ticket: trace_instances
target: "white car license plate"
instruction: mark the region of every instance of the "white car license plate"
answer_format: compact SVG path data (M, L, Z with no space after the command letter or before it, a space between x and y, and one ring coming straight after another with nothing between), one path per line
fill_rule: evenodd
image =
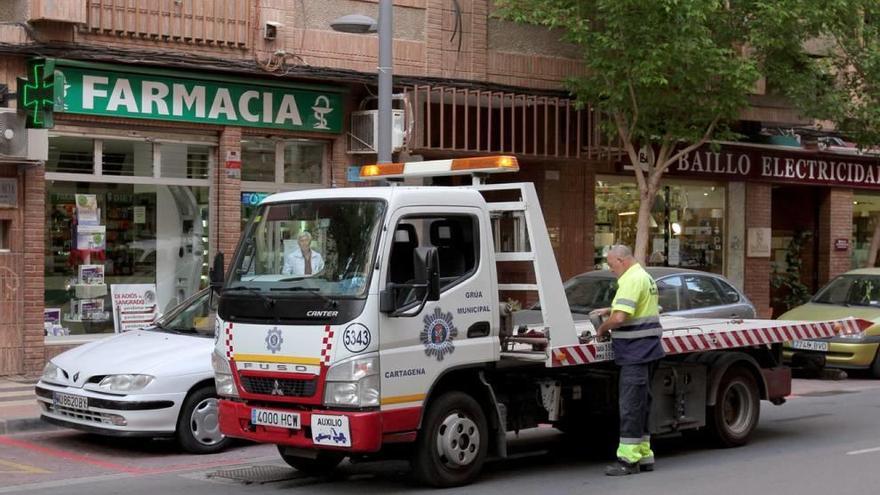
M797 341L793 341L791 346L795 349L821 352L828 352L829 346L828 342L824 341L802 340Z
M55 392L53 395L53 405L57 407L59 406L69 408L84 410L88 410L88 399L87 397L68 394Z
M301 419L299 413L262 409L252 409L251 418L251 424L258 425L280 427L292 429L301 429Z

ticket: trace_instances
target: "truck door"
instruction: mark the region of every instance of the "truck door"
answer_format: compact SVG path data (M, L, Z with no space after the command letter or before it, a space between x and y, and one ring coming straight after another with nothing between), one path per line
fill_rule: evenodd
M491 246L487 223L479 209L464 207L444 207L441 212L427 208L402 208L393 214L382 253L380 287L385 288L392 284L412 283L418 276L414 272L413 253L417 247L432 247L437 248L441 281L439 301L430 301L418 312L425 291L418 289L404 289L396 292L396 305L404 316L393 316L389 313L380 313L381 410L407 410L413 414L406 415L417 424L422 405L431 386L444 371L459 367L497 361L500 350L497 339L498 313L493 292L495 272L490 253Z

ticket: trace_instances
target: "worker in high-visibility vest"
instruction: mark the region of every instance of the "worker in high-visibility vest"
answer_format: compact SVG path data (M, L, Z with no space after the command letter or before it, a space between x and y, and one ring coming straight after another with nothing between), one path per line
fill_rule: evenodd
M610 476L619 476L654 470L654 454L650 446L649 418L652 400L651 383L658 360L664 356L661 340L663 331L659 319L658 291L656 283L637 261L628 247L621 245L611 247L607 255L607 263L618 279L618 288L611 307L598 310L593 313L609 317L597 328L597 338L604 341L610 333L616 364L620 365L619 388L620 438L617 453L617 463L607 467L605 473Z

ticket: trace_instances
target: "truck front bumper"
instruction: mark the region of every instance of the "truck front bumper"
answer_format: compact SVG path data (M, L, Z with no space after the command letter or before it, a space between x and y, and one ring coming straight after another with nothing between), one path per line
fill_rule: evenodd
M380 451L383 437L382 417L380 411L368 412L347 412L332 410L310 410L284 409L280 407L269 407L269 409L283 410L299 413L301 418L301 428L297 429L255 425L250 421L253 408L244 403L227 400L220 400L219 407L220 430L226 436L258 442L302 448L324 449L354 453L366 453ZM311 417L315 414L347 417L350 429L351 447L340 447L316 444L312 438Z

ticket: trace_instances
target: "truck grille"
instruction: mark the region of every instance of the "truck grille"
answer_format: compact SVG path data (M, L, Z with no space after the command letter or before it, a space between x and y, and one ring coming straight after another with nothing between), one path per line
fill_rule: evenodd
M289 397L310 397L314 395L316 391L317 383L315 379L307 380L285 379L279 379L262 377L242 376L240 377L243 388L249 393L264 395L269 395Z

